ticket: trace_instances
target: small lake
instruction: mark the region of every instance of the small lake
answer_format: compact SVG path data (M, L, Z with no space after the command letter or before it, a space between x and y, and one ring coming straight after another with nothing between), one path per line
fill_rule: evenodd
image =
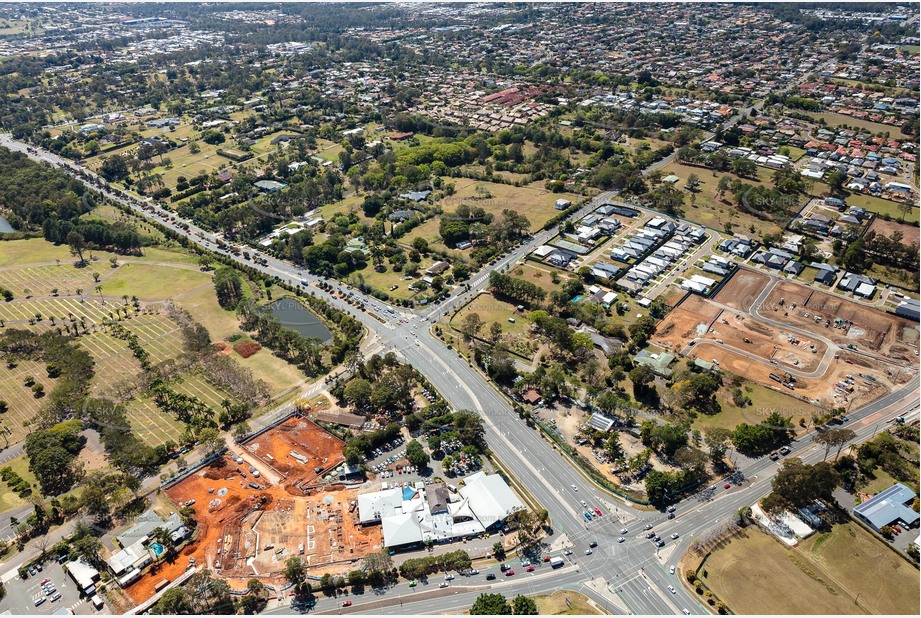
M10 224L6 218L2 215L0 215L0 233L12 233L16 231Z
M328 343L332 341L332 334L321 320L308 308L299 301L288 298L282 298L269 305L268 309L271 315L277 318L284 327L295 331L307 338L316 338Z

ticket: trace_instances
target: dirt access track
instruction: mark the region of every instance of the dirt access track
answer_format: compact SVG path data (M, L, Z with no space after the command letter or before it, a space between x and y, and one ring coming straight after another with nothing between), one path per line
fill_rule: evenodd
M187 569L192 558L197 566L211 570L241 588L252 577L283 583L281 574L287 558L301 556L312 574L347 572L349 564L382 548L383 540L380 526L362 528L358 522L357 495L369 489L363 484L343 484L337 480L325 481L323 473L342 463L342 441L307 419L292 417L254 438L246 446L258 444L257 458L247 448L235 449L164 490L165 495L178 507L191 503L197 525L195 540L173 561L159 564L125 591L139 604L153 596L155 584L163 579L172 581ZM308 458L304 464L283 455L293 449ZM261 473L257 479L249 469L250 465ZM281 464L271 469L264 460ZM245 458L242 465L235 461L236 455ZM305 480L313 484L306 493Z

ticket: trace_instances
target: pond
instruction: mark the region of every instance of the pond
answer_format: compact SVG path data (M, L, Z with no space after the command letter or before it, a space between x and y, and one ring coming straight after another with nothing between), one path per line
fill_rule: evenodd
M11 225L6 218L2 215L0 215L0 233L11 233L16 231Z
M332 334L319 318L308 308L298 301L290 298L282 298L269 305L268 309L271 315L277 318L284 327L295 331L307 338L316 338L328 343L332 341Z

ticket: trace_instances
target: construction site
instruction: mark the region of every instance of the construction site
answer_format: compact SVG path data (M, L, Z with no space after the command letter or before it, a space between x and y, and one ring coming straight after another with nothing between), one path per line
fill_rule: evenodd
M194 540L173 563L163 563L125 591L138 603L150 598L162 580L171 581L190 567L207 568L229 581L232 587L245 588L245 582L253 577L280 582L285 563L292 556L300 557L313 575L346 572L350 563L382 548L383 541L380 526L362 528L358 521L357 496L362 490L367 491L363 477L348 481L340 477L344 469L343 442L308 419L294 415L252 437L241 445L165 488L164 493L177 509L187 505L194 509L197 528Z
M897 359L909 360L916 356L908 341L917 335L916 325L898 317L788 281L777 281L771 289L771 279L767 274L742 269L711 299L690 294L664 318L650 342L686 356L713 363L720 369L813 403L846 408L867 403L885 394L914 375L913 363L902 363L877 356L881 350ZM769 290L766 300L758 307L756 301L765 290Z

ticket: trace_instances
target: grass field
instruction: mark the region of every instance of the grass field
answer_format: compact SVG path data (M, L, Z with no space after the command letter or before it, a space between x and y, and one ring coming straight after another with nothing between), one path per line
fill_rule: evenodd
M512 276L526 280L540 287L549 293L557 290L574 274L560 271L548 265L526 262L515 267L508 273ZM554 283L554 275L556 275L558 283Z
M6 483L0 481L0 512L5 512L12 509L29 505L28 499L21 498L19 495L12 491ZM28 469L28 460L25 455L21 455L2 464L0 464L0 468L9 466L24 480L29 483L37 490L37 481L35 477Z
M24 385L25 380L28 376L32 376L36 382L44 385L46 393L50 392L55 383L54 379L48 378L45 364L35 361L21 361L13 368L9 368L5 362L0 365L0 398L8 403L8 411L0 416L0 422L9 433L4 434L3 443L15 444L25 438L30 431L29 427L32 420L43 402L43 398L36 398L30 388Z
M906 614L919 615L919 572L887 548L877 539L855 522L835 526L831 532L817 534L801 543L798 551L815 563L839 586L847 593L859 596L858 603L872 614Z
M894 133L899 129L896 126L878 123L863 119L855 118L847 115L830 112L825 112L821 113L806 113L815 119L824 118L828 126L833 128L840 125L844 125L868 131L874 134L882 132L887 132Z
M856 206L861 207L878 214L887 214L896 221L904 220L905 223L917 225L921 216L919 216L919 209L917 205L913 205L910 211L907 214L899 209L899 203L868 195L860 194L852 194L847 197L846 201L849 206Z
M31 266L55 264L57 259L63 264L73 264L76 260L66 245L55 245L39 238L22 240L6 241L0 242L0 265L5 268L16 266ZM89 261L92 254L93 258L85 268L89 271L96 271L103 275L110 270L109 258L116 257L120 262L127 261L167 262L177 264L198 265L198 255L179 249L166 249L155 247L144 247L142 256L126 256L99 250L94 250L84 254Z
M156 301L174 297L197 288L211 285L212 275L199 270L166 266L139 264L124 264L102 282L103 295L119 297L125 294L137 296L140 301Z
M534 597L540 615L591 615L604 614L594 604L590 603L588 597L578 592L563 590L559 590L548 595L543 595Z
M239 321L234 312L223 310L218 303L213 289L207 288L192 292L182 297L178 304L190 312L201 324L207 328L213 340L226 340L234 334L242 334L239 328ZM270 350L264 349L245 360L235 352L230 353L234 360L242 366L250 369L256 378L264 380L269 384L272 397L277 396L292 386L303 381L306 377L300 370L272 354Z
M731 223L734 230L747 234L760 235L764 233L782 231L774 223L760 219L736 207L732 202L733 196L727 192L723 198L731 203L729 205L717 199L717 187L720 177L725 175L732 179L737 178L734 174L726 172L715 175L710 170L686 165L673 161L661 169L663 177L672 174L681 178L675 185L684 195L683 217L689 221L721 231L727 222ZM758 167L757 179L740 179L747 184L764 184L771 186L771 171L766 168ZM700 180L693 206L691 202L691 193L683 188L688 178L692 173L697 175ZM803 195L803 204L807 200Z
M813 413L819 413L821 409L782 393L758 384L748 383L742 387L743 393L752 400L752 404L743 409L733 404L731 398L732 388L728 386L721 389L717 396L722 410L714 415L698 414L692 424L693 428L702 430L712 427L718 427L731 430L741 423L756 424L775 411L792 418L795 427L799 430L798 421L803 417L808 423Z
M461 203L482 207L485 211L500 215L503 209L514 210L527 217L531 225L531 230L535 231L542 228L547 221L558 213L554 207L556 199L566 199L576 203L581 200L581 196L567 193L552 193L544 189L542 183L536 182L523 187L479 181L463 178L451 179L455 186L454 195L444 197L439 204L444 212L454 212Z
M853 600L812 570L808 562L794 551L783 547L780 543L754 527L748 527L742 536L734 538L724 546L714 551L705 563L702 579L735 614L849 614L864 613Z

